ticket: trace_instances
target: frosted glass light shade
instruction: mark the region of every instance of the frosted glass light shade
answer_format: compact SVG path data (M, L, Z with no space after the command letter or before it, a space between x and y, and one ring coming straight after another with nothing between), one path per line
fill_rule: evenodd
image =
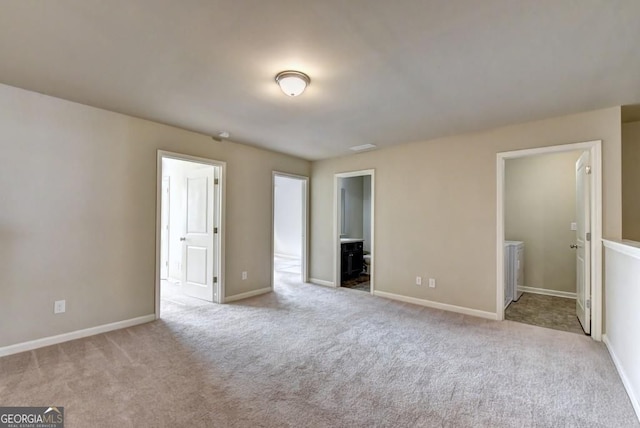
M288 96L295 97L303 93L306 88L310 83L310 78L305 74L301 72L288 70L278 73L275 78L282 91Z

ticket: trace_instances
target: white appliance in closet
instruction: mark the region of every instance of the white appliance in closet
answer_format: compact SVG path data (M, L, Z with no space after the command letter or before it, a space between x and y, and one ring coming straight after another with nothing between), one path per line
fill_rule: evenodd
M520 241L505 241L504 262L504 305L505 309L512 301L518 301L522 294L518 287L524 287L524 242Z

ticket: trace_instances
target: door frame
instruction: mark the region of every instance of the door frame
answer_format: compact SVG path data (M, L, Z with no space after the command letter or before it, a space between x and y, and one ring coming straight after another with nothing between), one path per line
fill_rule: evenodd
M160 253L161 249L160 236L161 230L162 186L163 171L162 164L162 159L173 159L209 165L220 168L219 186L219 200L217 212L212 214L218 214L220 230L216 248L216 261L218 268L218 283L214 285L217 298L215 300L216 303L224 303L225 295L225 234L226 188L226 162L184 154L161 150L157 150L156 199L156 252L155 275L155 315L156 319L160 319L160 269L161 257Z
M505 187L505 168L506 160L538 155L577 151L589 151L591 158L591 172L592 179L590 191L590 202L591 230L592 236L590 248L591 256L591 290L591 338L597 341L602 341L602 313L603 309L602 270L603 263L602 254L602 140L591 141L521 150L497 153L497 187L496 264L497 283L496 304L496 320L504 320L504 275Z
M309 281L308 271L308 264L309 244L308 240L309 230L309 176L298 175L279 171L272 171L272 199L271 222L271 290L273 291L274 287L275 265L274 267L275 247L275 183L276 177L282 177L294 179L302 181L303 188L302 193L302 227L303 235L302 240L301 277L303 284Z
M333 220L334 228L333 232L334 238L334 266L333 285L336 289L340 287L341 257L341 245L340 236L342 228L340 212L341 214L342 205L339 184L339 180L343 178L366 176L370 176L371 184L371 193L370 234L371 238L370 247L370 294L374 296L375 286L375 169L367 169L348 172L338 173L334 174L334 201Z

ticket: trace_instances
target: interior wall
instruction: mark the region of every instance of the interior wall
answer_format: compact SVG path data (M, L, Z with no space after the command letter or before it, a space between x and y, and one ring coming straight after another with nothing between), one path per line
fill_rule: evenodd
M640 241L640 121L636 122L626 123L622 123L622 208L622 237L629 240Z
M606 313L607 332L603 339L611 353L617 369L624 381L627 392L638 417L640 420L640 354L640 342L637 337L640 329L640 312L637 307L640 300L640 245L627 245L617 242L605 242L604 254L606 267L605 278L607 286Z
M0 269L3 273L0 291L0 325L12 327L0 329L0 346L8 345L129 319L154 313L156 254L156 162L159 149L227 162L226 193L226 296L264 288L271 283L271 179L273 170L309 176L310 163L300 159L227 141L216 142L208 136L75 103L0 84L0 139L3 143L0 161L0 200L4 202L0 214ZM53 315L53 302L66 298L66 314ZM248 280L241 280L241 271L249 271Z
M275 176L275 183L274 229L274 250L275 254L298 258L302 258L303 196L303 181L296 179L280 176Z
M312 164L311 199L313 214L311 219L310 278L333 282L333 197L332 186L334 173L371 169L376 169L376 204L375 221L376 251L376 290L495 313L497 292L496 263L496 156L499 152L596 140L603 140L603 232L605 237L617 238L621 237L621 152L620 107L615 107L479 132L396 146L340 158L319 161ZM415 276L437 279L437 288L415 285Z
M576 293L576 250L569 247L576 242L576 232L571 230L571 223L576 221L576 188L575 163L583 152L576 151L511 159L507 159L505 167L505 239L525 242L524 286L571 293Z
M345 211L346 227L344 236L350 238L363 238L363 179L362 175L357 177L352 177L340 178L340 189L345 189L346 193L345 200L346 204Z

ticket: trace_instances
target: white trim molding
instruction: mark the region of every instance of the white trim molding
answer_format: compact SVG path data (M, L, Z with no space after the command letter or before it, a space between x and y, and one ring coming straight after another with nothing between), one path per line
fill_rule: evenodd
M327 287L331 287L335 288L336 286L334 282L318 279L314 278L310 278L309 281L309 282L313 284Z
M120 321L71 332L20 343L3 347L0 347L0 357L6 356L45 347L87 337L109 332L142 324L154 321L156 318L155 313L127 320Z
M376 290L373 294L378 297L414 304L431 308L443 310L492 320L497 320L497 316L496 313L488 312L470 308L453 305L406 296Z
M605 345L610 355L616 369L620 377L631 402L634 409L637 417L640 422L640 397L636 396L631 383L628 377L625 372L621 362L614 350L606 334L603 334L602 338Z
M539 288L524 286L519 286L518 290L523 292L551 296L572 299L576 300L577 296L575 292L570 292L554 290Z
M227 303L245 299L248 298L253 297L272 292L272 287L266 287L260 289L242 293L227 297L224 299L224 303Z
M633 257L640 260L640 243L635 241L625 240L615 240L603 239L602 241L604 246L611 249L623 254Z

